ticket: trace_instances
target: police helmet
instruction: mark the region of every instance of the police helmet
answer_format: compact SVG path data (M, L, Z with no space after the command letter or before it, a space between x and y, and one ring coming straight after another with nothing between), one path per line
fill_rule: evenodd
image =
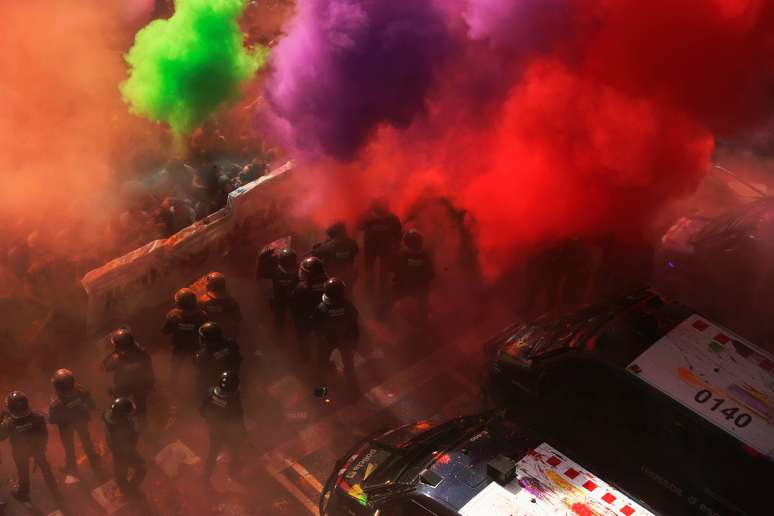
M119 352L128 350L135 346L135 340L132 334L129 329L123 328L114 331L111 337L111 342L114 346L115 350Z
M313 281L325 275L325 271L323 262L318 257L311 256L304 259L301 263L299 270L299 276L302 281Z
M403 235L403 242L406 247L410 250L414 251L418 251L422 250L423 244L423 236L418 230L414 229L410 229Z
M6 407L14 419L15 418L23 418L29 415L31 412L27 395L21 391L16 390L11 392L6 398Z
M175 293L174 300L176 305L178 309L188 310L196 308L197 304L197 299L196 295L194 291L188 288L182 288Z
M201 339L205 341L218 341L224 339L224 334L221 326L215 322L209 321L201 325L198 332Z
M338 221L327 228L326 232L329 237L333 239L340 238L346 236L346 226L342 221Z
M297 265L297 256L296 252L289 248L285 248L280 251L278 257L278 262L284 269L289 270L295 268Z
M325 284L325 288L324 293L326 297L335 302L340 302L345 298L346 294L346 285L344 281L338 278L333 277L327 280Z
M119 397L114 399L112 403L110 408L111 416L118 418L125 418L130 416L134 413L136 408L134 402L130 398L124 397Z
M218 272L210 272L206 277L206 287L209 292L216 293L222 293L226 292L226 280L222 273Z
M51 380L51 382L55 390L59 394L65 395L72 392L75 386L75 378L73 372L67 369L58 369L54 374Z

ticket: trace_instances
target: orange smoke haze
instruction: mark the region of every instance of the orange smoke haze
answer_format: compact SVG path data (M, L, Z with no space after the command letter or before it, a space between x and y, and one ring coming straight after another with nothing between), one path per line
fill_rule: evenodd
M117 195L110 195L111 183L143 153L159 152L160 130L152 137L155 129L128 114L119 94L118 85L125 75L122 54L134 35L124 24L137 24L135 12L130 21L117 2L101 2L94 0L26 0L22 2L3 2L0 8L0 111L0 175L3 184L0 217L3 237L25 235L36 229L43 240L61 240L62 247L92 242L104 236L93 233L106 219L117 201Z

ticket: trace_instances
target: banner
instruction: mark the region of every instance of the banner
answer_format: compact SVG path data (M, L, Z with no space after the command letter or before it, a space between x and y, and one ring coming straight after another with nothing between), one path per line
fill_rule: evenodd
M292 162L288 162L268 174L230 193L225 207L217 212L194 223L168 238L153 241L102 266L89 272L82 278L81 283L88 296L88 327L92 333L128 322L145 308L155 307L169 299L177 289L189 284L204 273L216 262L230 253L248 249L252 261L262 245L287 234L286 218L292 190L288 184L294 169Z

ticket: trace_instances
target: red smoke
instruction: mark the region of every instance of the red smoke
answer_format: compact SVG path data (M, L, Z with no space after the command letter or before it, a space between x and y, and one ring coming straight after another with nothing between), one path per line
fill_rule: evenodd
M771 120L774 70L774 5L760 0L657 0L646 2L621 2L613 0L567 1L567 30L550 36L551 42L525 57L510 60L514 50L500 54L492 41L474 42L466 37L459 53L438 76L427 102L429 107L407 130L381 127L353 164L324 166L329 176L325 198L343 197L338 205L361 207L368 196L388 192L399 209L406 206L427 189L449 197L475 217L485 271L492 276L505 269L530 245L576 235L593 238L613 236L635 242L652 236L654 215L669 202L692 193L710 164L716 138L732 138ZM495 83L491 96L483 100L471 83L479 75ZM326 219L345 214L333 214L326 202Z

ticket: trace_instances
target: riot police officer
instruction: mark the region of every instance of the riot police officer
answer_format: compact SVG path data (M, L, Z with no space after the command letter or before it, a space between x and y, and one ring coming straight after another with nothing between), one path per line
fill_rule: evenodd
M272 282L272 292L271 307L274 314L274 318L275 328L280 329L284 327L287 312L290 305L291 297L292 292L299 283L297 254L291 249L286 248L281 250L277 253L275 266L272 268L269 278Z
M341 279L351 288L356 278L355 265L355 259L359 251L358 245L355 240L349 237L346 229L346 225L342 222L336 222L327 229L328 240L318 245L312 250L311 255L318 257L322 260L326 271L329 275L337 277Z
M328 278L322 262L319 258L311 256L304 259L299 268L299 282L291 294L291 308L300 351L305 360L308 356L308 344L306 339L310 331L310 319L321 299L324 292L326 282Z
M179 379L179 372L185 360L192 362L194 355L198 348L198 330L208 319L204 311L199 308L195 292L187 287L177 291L174 297L176 307L168 313L161 332L171 335L172 351L171 372L170 383L175 384Z
M0 415L0 440L10 439L12 454L18 473L18 488L14 493L14 497L21 501L26 502L30 500L30 460L32 459L40 470L48 487L55 499L61 499L61 493L46 456L48 440L48 431L44 414L30 410L28 397L22 391L12 391L5 399L7 411L3 411Z
M359 330L358 311L346 297L346 286L343 281L337 278L331 278L326 281L322 298L311 316L311 324L318 337L317 372L318 387L326 389L326 374L332 350L338 349L341 355L346 378L351 383L355 383L354 366L354 349L360 334Z
M394 266L393 289L393 301L408 297L414 298L417 302L421 320L426 321L428 314L428 302L430 286L435 274L433 262L423 247L423 236L416 229L409 229L403 237L402 246L395 259Z
M127 496L133 496L139 493L138 489L147 472L145 461L137 450L137 446L139 438L139 433L134 416L136 411L135 404L128 397L118 397L112 403L110 409L104 413L103 420L105 424L107 444L112 453L115 478L117 484L122 493Z
M235 339L239 339L239 330L242 318L240 305L227 289L225 277L219 272L210 272L206 277L206 293L198 300L201 307L207 315L207 320L218 323L226 336Z
M130 331L122 328L115 331L110 338L114 348L114 352L107 356L103 362L103 367L106 372L113 373L113 386L111 390L112 395L118 397L131 397L138 413L144 416L147 406L147 398L155 383L155 379L150 355L141 348Z
M209 389L200 408L200 412L207 424L209 433L209 449L204 468L204 478L208 480L214 469L219 452L225 448L229 454L229 468L232 475L236 474L239 470L240 460L240 448L246 435L242 402L239 390L240 379L237 371L228 371L222 372L215 386Z
M55 395L49 406L49 423L58 426L59 432L65 455L65 468L66 472L75 476L77 472L77 466L75 456L75 434L77 433L86 456L95 472L101 473L99 456L96 451L89 432L89 422L91 418L91 411L95 410L96 406L90 391L76 382L73 372L67 369L58 369L51 380Z
M387 202L383 199L376 199L371 204L370 210L362 217L359 227L363 234L364 262L367 286L369 290L373 290L374 273L378 262L379 273L378 278L378 286L381 296L386 293L392 262L400 246L402 227L400 220L396 215L390 212Z
M197 394L198 400L216 382L224 371L238 371L242 360L240 350L237 342L225 336L222 329L217 323L207 322L199 328L199 334L201 346L195 357L195 361L197 369Z

